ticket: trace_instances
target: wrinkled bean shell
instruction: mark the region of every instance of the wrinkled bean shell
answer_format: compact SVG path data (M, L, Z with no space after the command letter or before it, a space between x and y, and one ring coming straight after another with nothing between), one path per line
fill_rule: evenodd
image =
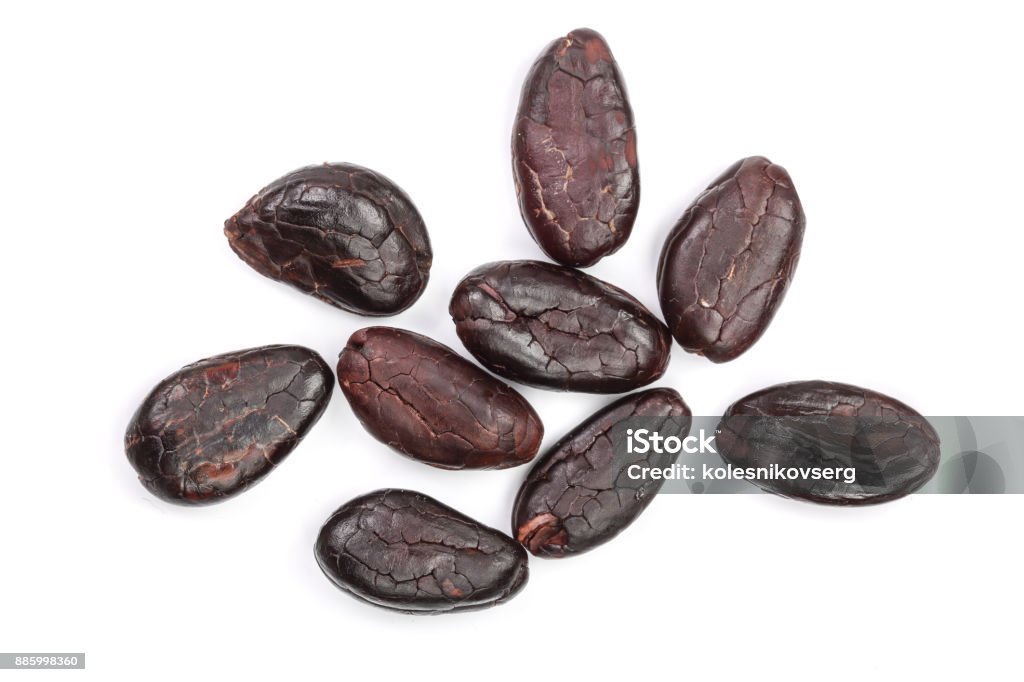
M294 449L321 416L329 400L334 381L330 368L316 352L300 346L277 345L223 354L188 365L160 382L141 404L129 424L125 438L126 455L143 485L154 495L169 502L190 505L211 504L240 493L261 480Z
M481 266L465 277L456 287L449 309L462 343L485 367L502 376L523 383L551 389L599 393L623 393L655 381L666 371L672 340L666 327L636 299L618 288L576 270L538 261L504 261Z
M658 431L661 435L685 438L689 430L691 412L677 392L666 388L656 388L626 396L597 412L564 437L539 459L520 489L514 504L512 523L515 536L534 555L552 558L560 558L587 551L609 541L634 521L653 499L664 483L663 479L630 479L626 470L633 464L661 468L670 466L678 455L669 453L627 454L622 448L616 453L610 433L615 425L631 417L668 417Z
M338 361L339 385L360 421L374 437L412 458L441 468L501 469L523 464L536 456L543 434L543 427L537 413L519 393L438 342L413 332L387 327L372 327L359 330L352 335Z
M639 205L640 190L633 114L620 72L603 37L590 29L578 29L552 42L535 62L524 84L513 135L513 168L521 213L533 238L551 259L568 266L587 267L619 249L629 237Z
M806 219L799 199L787 171L762 157L751 157L736 163L718 178L688 208L672 230L664 246L658 268L658 288L664 317L675 339L689 352L700 354L715 362L731 361L749 349L764 334L784 296L798 262Z
M420 297L428 280L433 255L425 225L411 200L396 184L377 172L351 164L338 163L307 167L290 173L260 191L238 213L226 221L224 231L235 254L262 275L287 284L343 310L370 316L392 315L409 307Z
M784 467L823 469L855 467L856 481L792 479L754 480L761 488L783 496L835 505L859 505L884 502L904 496L923 486L937 470L940 456L939 436L926 419L909 406L889 396L851 385L822 381L804 381L772 386L742 398L729 407L719 426L716 442L723 460L738 467Z
M492 529L425 495L411 491L388 489L367 494L342 505L323 525L314 547L316 559L324 574L339 588L360 599L376 605L405 612L426 614L479 609L506 601L520 591L528 579L527 554L520 545L499 531Z

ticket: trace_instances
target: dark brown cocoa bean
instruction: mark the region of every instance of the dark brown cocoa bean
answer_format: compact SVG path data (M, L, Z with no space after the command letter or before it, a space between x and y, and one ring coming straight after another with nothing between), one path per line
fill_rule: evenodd
M628 454L625 449L613 447L611 431L618 424L632 417L663 418L655 428L663 436L685 438L690 428L690 410L676 391L664 388L656 388L625 396L594 414L564 437L539 459L520 489L514 504L512 523L515 536L532 553L538 556L560 558L587 551L612 539L635 520L650 503L665 481L661 479L632 479L627 471L632 464L661 468L670 466L678 455L664 453Z
M339 385L362 424L374 437L414 459L445 469L502 469L529 462L536 454L543 436L543 426L536 412L519 393L440 343L416 333L388 327L369 327L354 332L340 356L338 366Z
M764 489L783 496L834 505L859 505L884 502L907 495L924 485L937 470L940 457L939 437L927 420L906 404L877 392L845 384L822 381L804 381L773 386L748 395L731 405L720 423L716 440L719 454L733 467L770 469L775 466L797 472L798 477L755 477L752 481ZM834 472L849 469L855 474L850 481ZM819 477L831 470L831 477Z
M503 261L481 266L465 277L455 289L449 309L464 346L488 369L511 380L550 389L600 393L624 392L651 383L664 373L670 356L671 338L666 327L641 303L621 289L573 269L536 261Z
M316 352L300 346L276 345L218 355L187 366L158 383L139 407L126 430L125 443L127 457L145 488L165 501L189 505L213 504L244 491L262 479L296 447L322 414L329 401L334 379L330 368Z
M340 163L306 167L280 178L256 194L243 209L225 222L225 233L234 252L260 274L289 285L344 310L370 316L392 315L409 307L419 298L427 283L433 255L425 225L411 200L396 184L377 172L351 164Z
M748 350L765 332L784 296L798 262L806 220L799 199L787 171L762 157L751 157L736 163L713 182L684 213L667 238L660 258L657 278L662 310L673 336L687 351L700 354L717 363L732 360Z
M379 606L411 613L430 614L479 609L506 601L519 592L528 580L527 554L520 545L499 531L488 527L425 495L411 491L388 489L367 494L342 505L324 524L315 543L315 557L324 574L339 588L360 599Z
M551 43L535 62L524 84L513 135L513 169L521 213L532 236L549 257L566 266L587 267L619 249L629 237L639 205L640 192L634 120L622 76L604 38L590 29L578 29Z

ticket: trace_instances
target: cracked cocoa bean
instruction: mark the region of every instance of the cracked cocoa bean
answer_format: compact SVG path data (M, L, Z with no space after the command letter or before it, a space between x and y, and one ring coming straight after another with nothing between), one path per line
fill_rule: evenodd
M806 222L799 198L787 171L762 157L750 157L737 162L713 182L684 213L667 237L660 259L657 277L662 310L673 336L685 350L705 356L714 362L728 362L748 350L765 332L784 296L798 262Z
M377 172L351 164L340 163L306 167L284 176L260 191L238 213L225 222L225 233L234 252L260 274L291 286L343 310L370 316L393 315L411 306L422 293L428 281L432 252L426 228L412 201L396 184Z
M149 393L132 418L125 436L126 455L146 489L163 500L186 505L211 504L239 494L261 480L296 447L311 427L318 421L329 401L334 379L329 367L317 353L301 346L275 345L223 354L188 365L164 379Z
M632 464L661 468L670 466L678 455L669 453L628 454L624 448L613 448L612 429L624 420L635 417L664 418L650 426L663 436L685 438L689 431L691 412L679 394L672 389L656 388L625 396L594 414L564 437L538 460L520 489L514 504L512 523L516 538L534 555L552 558L560 558L587 551L609 541L631 524L650 503L664 482L660 479L631 479L627 471Z
M621 289L573 269L536 261L506 261L487 264L474 270L459 283L451 299L450 312L464 346L488 369L506 378L544 388L599 393L625 392L655 381L666 371L672 340L666 327L641 303Z
M622 77L605 40L591 29L578 29L551 43L535 62L524 84L513 134L513 169L521 213L531 235L549 257L566 266L587 267L619 249L628 239L638 210L640 191L634 119Z
M416 333L388 327L369 327L354 332L340 356L337 369L339 385L362 424L374 437L411 458L445 469L504 469L528 462L536 455L543 435L543 426L536 412L519 393L438 342Z
M742 398L729 407L718 428L716 443L723 460L737 467L765 467L823 472L853 468L853 481L832 472L831 477L814 478L812 474L788 478L754 479L755 483L767 491L787 497L835 505L859 505L885 502L907 495L925 484L937 470L940 454L938 435L926 419L906 404L880 393L851 385L822 381L803 381L772 386Z
M373 492L350 501L336 510L324 524L315 543L315 557L324 574L338 587L357 598L376 605L409 613L428 614L474 610L499 604L511 598L524 587L528 579L527 553L513 539L472 519L426 495L406 490L387 489Z

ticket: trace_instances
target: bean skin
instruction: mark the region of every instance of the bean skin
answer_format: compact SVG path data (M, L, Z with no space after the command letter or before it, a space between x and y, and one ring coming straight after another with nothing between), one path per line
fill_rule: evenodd
M856 479L853 483L837 480L774 479L753 481L765 490L787 497L834 505L863 505L890 501L911 493L922 486L934 475L940 460L939 437L928 421L912 408L894 398L861 387L826 381L802 381L773 386L748 395L731 405L719 425L716 443L723 460L738 467L788 467L820 469L855 467Z
M736 163L715 180L684 213L667 238L660 258L657 277L662 310L672 334L685 350L704 356L714 362L729 362L744 353L764 334L783 299L797 266L806 222L800 200L786 170L762 157L749 157Z
M413 459L445 469L503 469L528 462L537 454L543 434L543 426L536 412L519 393L438 342L416 333L388 327L369 327L354 332L340 356L337 369L340 387L362 424L374 437Z
M397 185L379 173L353 164L339 163L306 167L283 176L259 192L239 212L225 222L224 232L234 253L260 274L291 286L343 310L369 316L392 315L410 307L422 294L428 280L433 255L426 228L412 201Z
M633 464L663 468L675 462L676 454L627 454L622 448L616 453L610 433L615 425L630 417L661 417L666 419L657 430L664 436L686 437L690 427L691 411L676 391L665 388L656 388L628 395L597 412L565 436L538 460L520 489L514 504L512 524L515 537L534 555L550 558L561 558L588 551L611 540L634 521L651 502L664 483L663 479L630 479L626 470Z
M355 597L372 604L413 614L432 614L480 609L504 602L516 595L528 581L527 554L520 545L499 531L492 529L425 495L407 490L387 489L366 494L343 505L324 523L315 544L315 557L324 574L338 587Z
M223 354L188 365L160 382L149 394L132 417L125 436L126 456L147 490L165 501L186 505L203 505L218 502L243 492L263 478L293 450L321 416L330 399L334 378L329 367L316 352L300 346L276 345Z
M533 238L550 258L566 266L587 267L621 248L630 235L639 205L640 191L634 119L620 71L603 37L590 29L578 29L552 42L536 61L524 83L513 135L513 168L521 214Z
M666 327L641 303L621 289L573 269L535 261L503 261L480 266L457 285L449 309L462 343L485 367L506 378L542 388L598 393L624 393L657 380L666 371L672 340Z

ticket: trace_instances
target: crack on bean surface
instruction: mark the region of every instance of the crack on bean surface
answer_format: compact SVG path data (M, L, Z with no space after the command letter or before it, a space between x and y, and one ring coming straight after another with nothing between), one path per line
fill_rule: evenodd
M615 450L611 432L618 424L633 417L661 417L661 434L684 438L689 431L690 411L679 395L671 389L651 389L627 396L598 411L568 434L539 459L518 492L513 511L513 528L517 538L530 552L539 556L562 557L590 550L610 540L636 519L652 500L664 481L660 479L629 480L625 473L632 464L660 468L670 465L677 457L666 453L630 454Z
M855 468L855 480L849 483L842 479L782 479L755 481L762 488L781 495L814 502L842 505L872 504L892 500L912 492L927 482L938 467L940 453L938 436L926 419L904 403L877 392L846 384L822 381L806 381L772 386L742 398L729 407L722 419L716 441L723 459L739 467L800 467Z
M282 177L253 197L245 207L225 223L225 233L233 250L244 261L266 277L284 282L344 310L370 315L394 314L412 305L426 286L433 255L424 223L409 198L386 177L351 164L326 164L304 168Z
M468 350L489 369L508 378L546 388L599 392L623 392L649 383L661 375L667 365L671 343L667 328L633 297L618 288L572 269L535 261L508 261L483 265L459 282L449 308L459 336Z
M208 358L183 368L157 385L139 408L128 427L125 440L126 454L144 486L162 499L185 504L206 504L238 494L266 476L299 442L319 418L327 404L333 384L333 376L321 358L311 350L296 346L270 346Z
M513 169L521 213L532 236L550 257L567 266L586 267L619 249L629 237L638 207L640 185L636 159L635 125L622 77L604 39L594 31L581 29L551 43L535 62L524 84L513 134Z
M355 332L339 357L338 370L339 384L356 415L371 434L400 452L420 461L444 468L504 468L521 464L533 458L539 447L544 429L535 411L518 392L483 371L445 346L427 337L404 330L385 327L370 327Z
M357 597L377 605L414 613L438 613L481 608L505 601L521 589L528 577L525 551L512 539L469 518L424 495L403 490L382 490L356 499L339 508L323 525L315 547L318 562L326 575L339 587Z
M786 170L761 157L749 157L737 163L714 181L685 212L667 238L658 267L658 288L665 319L677 341L688 350L718 362L730 361L750 348L765 331L782 300L798 262L805 222L799 199Z

